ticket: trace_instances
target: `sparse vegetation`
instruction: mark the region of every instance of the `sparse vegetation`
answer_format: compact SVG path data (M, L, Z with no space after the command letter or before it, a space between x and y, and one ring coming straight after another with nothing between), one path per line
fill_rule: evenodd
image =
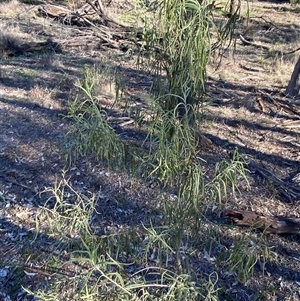
M153 24L147 24L145 38L145 51L150 58L146 65L150 65L155 77L154 82L155 82L159 103L164 111L172 114L175 112L181 118L185 117L189 119L190 127L195 120L195 114L201 105L206 92L207 68L207 63L214 53L220 50L225 45L230 45L236 21L238 18L240 6L233 6L233 1L227 12L225 7L221 9L208 1L175 1L154 1L150 10L154 15L153 20ZM166 94L164 88L165 84L162 80L163 75L167 76L168 93ZM218 16L230 14L230 19L223 18L221 22L217 22Z
M208 1L151 1L130 3L125 1L108 2L94 1L95 8L79 17L84 2L64 1L56 5L79 11L67 20L60 15L55 19L36 13L40 3L14 0L0 3L1 28L10 28L9 35L0 35L1 73L0 121L0 196L0 269L0 300L141 300L206 300L299 300L299 235L280 236L258 231L254 222L250 229L232 227L222 214L225 208L256 210L263 214L300 216L295 198L299 188L288 180L287 171L296 179L299 166L298 110L294 101L281 95L291 74L284 68L294 63L296 54L282 55L286 42L293 50L300 36L292 30L299 27L299 18L294 11L296 5L284 4L267 8L257 3L216 3ZM239 34L248 33L250 27L259 43L239 44ZM289 10L289 22L272 19L283 15L284 9ZM30 35L32 43L24 44L23 31ZM255 170L253 161L263 164L264 168ZM93 39L92 50L85 43L88 38ZM17 15L14 25L6 19ZM100 4L108 5L104 12ZM266 71L272 71L273 80ZM274 173L266 173L271 167Z

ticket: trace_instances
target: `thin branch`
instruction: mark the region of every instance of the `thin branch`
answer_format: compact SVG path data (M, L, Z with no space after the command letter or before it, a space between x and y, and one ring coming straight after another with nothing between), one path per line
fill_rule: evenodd
M294 50L288 52L282 53L283 56L286 55L292 54L300 50L300 47L299 47Z
M255 47L264 49L268 51L269 51L269 47L268 47L264 45L257 44L247 40L241 35L239 35L240 40L242 41L244 45L250 45Z

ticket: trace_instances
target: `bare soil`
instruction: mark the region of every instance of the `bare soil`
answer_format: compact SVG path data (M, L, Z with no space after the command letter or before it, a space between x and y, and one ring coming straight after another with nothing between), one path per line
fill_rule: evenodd
M17 11L0 9L1 31L7 31L14 38L35 41L46 41L49 37L59 48L42 51L20 53L4 50L0 61L0 300L34 300L21 288L42 289L47 287L51 275L45 264L51 253L52 239L40 233L36 238L36 218L49 195L41 192L61 180L64 172L72 185L79 191L102 194L97 209L100 213L95 228L100 233L128 227L135 227L159 214L156 196L159 190L138 179L133 182L130 175L110 170L92 157L78 160L69 166L66 161L68 146L65 138L72 124L66 117L70 103L79 93L75 85L83 77L84 67L102 66L118 70L121 75L122 92L133 105L146 106L152 76L135 72L135 57L88 47L65 47L66 38L78 32L76 28L34 15L37 5L17 4ZM300 218L300 194L293 193L292 188L300 190L300 99L287 97L284 92L300 52L281 57L280 52L287 52L296 48L300 40L300 23L299 6L262 1L251 4L255 18L248 24L240 24L240 33L270 48L270 52L253 45L245 45L237 38L235 51L227 51L224 55L220 68L216 70L213 61L209 69L208 96L203 109L203 124L201 130L207 140L202 152L203 169L211 174L217 162L224 158L230 158L234 149L238 148L248 162L252 162L269 171L282 181L282 185L261 176L253 165L249 167L250 190L243 183L239 194L231 200L226 200L227 207L245 210L252 210L263 214ZM272 250L275 260L267 262L265 274L258 271L253 279L244 285L226 282L226 275L220 280L236 300L263 300L253 296L264 296L265 300L300 300L300 234L285 235L266 234L266 243ZM136 140L142 140L146 133L133 124L122 125L122 115L115 113L119 133ZM115 93L108 88L99 92L99 99L105 105L114 101ZM195 258L195 266L201 267L202 261ZM4 9L10 3L0 3ZM233 229L238 232L245 231L241 228ZM216 218L217 223L227 222ZM0 48L5 41L0 39Z

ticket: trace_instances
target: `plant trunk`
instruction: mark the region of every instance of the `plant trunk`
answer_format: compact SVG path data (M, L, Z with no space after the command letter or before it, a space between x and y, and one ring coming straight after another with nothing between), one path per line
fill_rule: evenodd
M286 90L286 93L290 95L291 96L295 96L299 94L300 88L300 56L294 68L290 81Z

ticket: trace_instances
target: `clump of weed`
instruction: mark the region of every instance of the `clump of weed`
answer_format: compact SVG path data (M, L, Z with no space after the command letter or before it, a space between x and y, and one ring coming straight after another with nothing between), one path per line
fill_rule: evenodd
M131 300L187 300L197 300L202 299L213 300L218 292L217 283L218 275L214 272L206 279L198 283L192 274L175 269L177 252L173 247L173 229L163 226L145 226L137 232L128 231L98 236L94 234L91 225L92 217L95 212L94 200L96 200L96 195L88 198L83 194L75 192L66 180L57 184L55 188L47 192L52 192L55 201L51 208L43 208L41 215L47 217L42 221L50 226L46 233L59 241L60 249L64 249L66 260L61 268L57 270L57 276L53 275L51 283L46 290L33 291L29 289L24 290L42 300ZM68 282L65 278L59 276L61 269L61 276L66 268L72 273L72 282Z

